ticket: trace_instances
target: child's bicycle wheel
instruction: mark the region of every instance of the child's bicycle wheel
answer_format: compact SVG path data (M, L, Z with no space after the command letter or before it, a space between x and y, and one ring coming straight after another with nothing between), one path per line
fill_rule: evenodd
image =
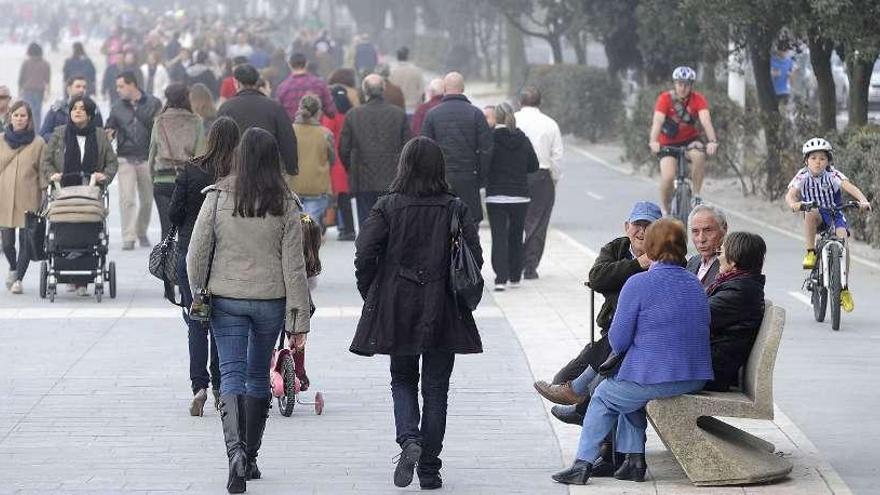
M321 415L323 411L324 405L324 401L323 396L321 392L317 392L315 395L315 401L314 406L316 415Z
M290 355L286 355L282 361L282 372L285 394L278 399L279 410L283 416L288 417L292 415L296 402L296 395L294 362Z

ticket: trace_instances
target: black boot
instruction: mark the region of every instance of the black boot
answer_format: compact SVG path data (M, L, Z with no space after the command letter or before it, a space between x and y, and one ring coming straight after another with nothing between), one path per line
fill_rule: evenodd
M261 473L257 466L256 459L261 445L270 406L269 399L261 399L249 396L245 396L246 424L246 447L247 459L246 480L261 479Z
M247 458L245 437L246 425L244 398L240 395L222 395L220 404L222 424L229 463L229 475L227 485L227 493L243 493L246 489L245 477L247 464Z
M578 411L578 406L574 405L554 405L551 409L551 414L559 420L564 423L580 426L583 424L584 417L585 416Z
M620 480L629 480L639 482L643 482L645 479L646 467L647 469L644 453L626 453L624 461L620 468L614 473L614 477Z
M594 464L591 476L596 477L612 477L618 468L623 464L624 454L614 453L612 443L607 440L600 445L600 456Z
M410 440L404 443L398 459L394 474L394 484L398 487L406 487L411 484L415 467L421 456L422 452L422 447L418 442Z
M552 476L553 480L559 483L579 485L585 485L590 477L593 465L589 462L584 460L576 460L571 467L557 473Z

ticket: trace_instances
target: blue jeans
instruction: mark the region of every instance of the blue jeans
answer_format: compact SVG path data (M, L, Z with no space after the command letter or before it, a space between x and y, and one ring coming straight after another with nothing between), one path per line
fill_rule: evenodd
M324 224L325 214L330 204L330 196L325 194L324 195L312 196L301 196L300 199L302 200L304 211L307 214L322 227L322 232L324 229Z
M220 360L221 382L221 394L246 395L257 398L269 399L269 366L274 344L283 328L286 299L258 300L232 299L214 296L212 300L211 326L216 340Z
M396 442L402 446L406 443L414 441L421 444L423 450L419 465L419 473L437 473L441 467L440 455L445 434L449 383L454 364L454 354L436 351L414 356L390 356L391 383L396 429ZM423 405L420 413L418 396L419 382L419 363L422 359L421 382Z
M210 383L212 389L220 390L220 377L219 360L216 343L213 334L208 326L196 321L189 320L188 311L192 303L192 294L188 279L186 263L186 258L189 239L182 239L178 251L178 260L177 269L179 289L183 306L182 314L184 321L188 328L188 338L190 377L193 392L207 388ZM210 354L210 376L207 368Z
M577 459L593 462L598 458L600 445L616 423L617 427L615 450L622 453L643 453L646 439L647 418L644 407L652 399L671 397L703 389L706 380L694 380L644 385L629 381L619 380L615 377L609 377L599 384L591 398L584 420L579 442Z

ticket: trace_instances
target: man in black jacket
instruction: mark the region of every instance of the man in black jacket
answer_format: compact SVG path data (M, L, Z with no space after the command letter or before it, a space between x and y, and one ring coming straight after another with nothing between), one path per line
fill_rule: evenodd
M69 100L75 96L81 96L88 93L88 82L85 76L81 75L74 75L67 80L65 85L66 95L66 99L58 100L45 115L39 134L48 143L50 137L55 128L68 123L68 117L69 111L68 104ZM96 127L103 127L103 119L99 109L96 109L96 114L94 120Z
M277 140L285 172L289 175L298 175L297 150L297 143L290 118L282 105L264 95L258 88L259 73L251 64L240 64L234 69L233 76L237 93L220 107L218 115L231 117L238 125L242 133L252 127L259 127L271 133Z
M404 144L412 137L404 109L384 101L385 80L380 76L373 74L366 77L362 84L363 93L368 102L347 112L340 138L339 153L341 162L348 172L351 189L356 198L358 222L362 225L381 193L386 190L395 177L400 153Z
M429 111L422 126L421 134L437 141L443 151L446 164L447 181L455 194L459 196L467 205L476 223L482 221L482 211L479 190L484 183L491 163L491 156L493 145L492 133L481 110L472 104L464 94L464 81L462 75L457 72L452 72L444 76L445 94L440 104Z
M116 77L116 90L120 98L112 107L105 128L110 140L116 139L116 149L119 160L118 176L123 245L121 249L132 250L135 246L135 240L139 241L141 247L152 247L146 235L152 213L153 195L152 177L147 162L151 135L154 119L161 109L162 105L158 99L141 91L136 74L131 71L124 71Z

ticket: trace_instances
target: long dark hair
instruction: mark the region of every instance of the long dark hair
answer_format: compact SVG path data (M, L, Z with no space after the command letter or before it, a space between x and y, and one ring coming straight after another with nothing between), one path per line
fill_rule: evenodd
M440 146L432 139L422 136L414 137L404 145L398 165L397 174L388 189L392 192L415 196L429 196L448 193L450 189L445 177L446 173L445 162Z
M233 156L240 139L240 129L233 119L224 116L216 119L208 131L206 151L203 155L194 158L193 163L205 172L213 170L216 180L229 175Z
M274 216L280 216L284 213L289 190L281 174L280 157L278 145L272 134L261 128L251 127L242 136L233 161L233 170L236 195L233 215L244 217L264 217L268 214Z
M319 255L319 251L322 244L322 230L320 225L316 219L312 219L308 214L302 213L301 219L303 234L303 253L307 277L313 277L321 273L322 267Z
M193 112L189 97L189 91L186 85L182 83L172 83L166 87L164 93L166 98L166 102L162 110L163 114L168 109L174 108L186 110L192 113Z

